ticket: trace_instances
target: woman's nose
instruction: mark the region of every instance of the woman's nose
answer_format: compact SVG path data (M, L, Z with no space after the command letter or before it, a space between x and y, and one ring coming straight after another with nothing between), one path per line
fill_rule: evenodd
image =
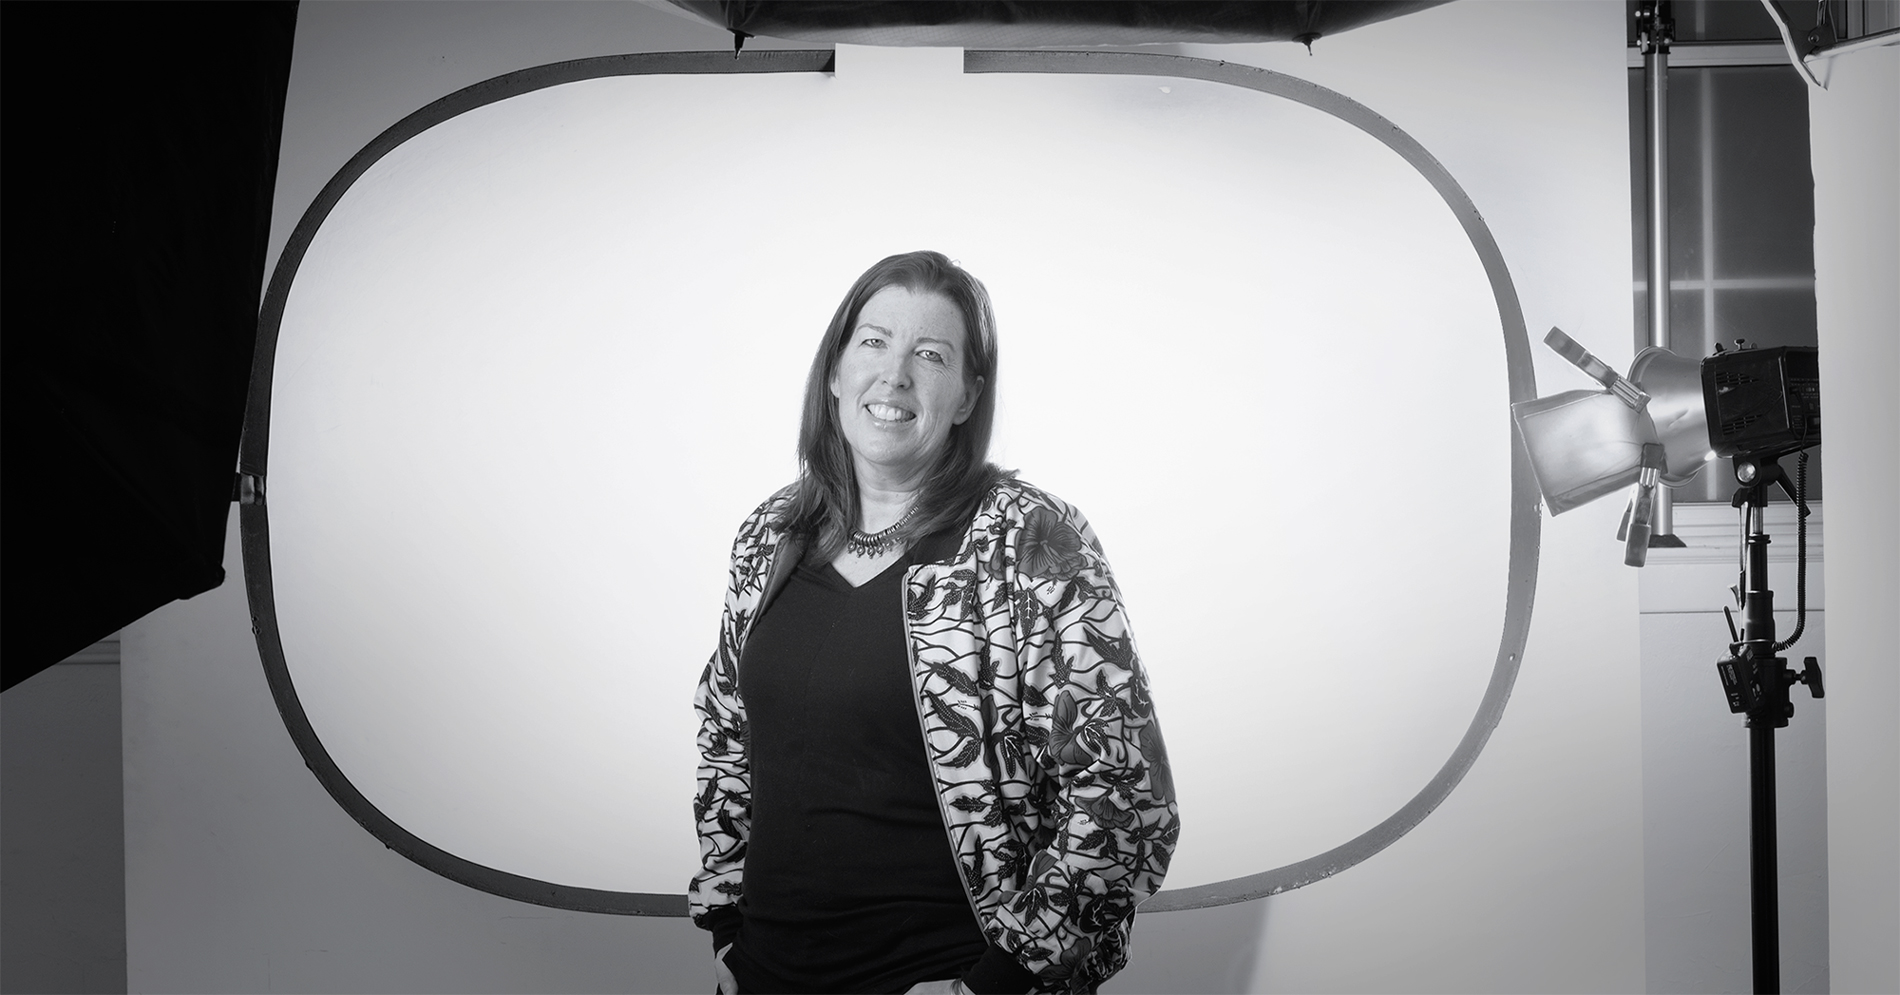
M896 388L908 388L911 383L909 364L905 357L892 357L883 372L882 378L884 382Z

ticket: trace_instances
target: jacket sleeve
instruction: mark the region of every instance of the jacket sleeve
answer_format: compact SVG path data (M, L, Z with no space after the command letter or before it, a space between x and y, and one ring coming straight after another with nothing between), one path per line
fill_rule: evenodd
M1097 539L1079 511L1040 493L1027 502L1016 537L1013 581L1026 739L1040 772L1042 806L1048 815L1030 849L1023 891L1005 897L999 916L1018 961L1039 974L1045 985L1076 991L1092 990L1124 965L1135 906L1161 887L1178 835L1177 809L1166 751L1120 597Z
M693 701L699 722L697 787L693 808L702 864L687 889L692 920L703 928L712 928L707 917L716 910L737 905L750 827L751 798L746 714L738 689L738 665L742 638L771 554L764 534L768 508L763 505L748 518L735 539L717 649L701 675Z

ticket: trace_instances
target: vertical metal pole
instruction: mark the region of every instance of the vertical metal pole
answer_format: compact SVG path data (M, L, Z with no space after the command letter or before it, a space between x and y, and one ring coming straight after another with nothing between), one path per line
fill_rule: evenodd
M1760 995L1779 993L1778 866L1775 737L1777 729L1787 724L1788 707L1783 661L1774 655L1776 638L1773 596L1768 579L1768 536L1765 529L1766 480L1745 506L1747 566L1744 595L1744 652L1759 689L1758 701L1747 717L1750 745L1750 841L1751 939L1754 991Z
M1674 28L1667 0L1654 5L1643 40L1647 111L1649 259L1648 288L1650 346L1670 349L1669 233L1668 64L1668 51ZM1671 495L1667 488L1657 488L1651 518L1651 536L1674 535Z
M1763 723L1749 727L1751 791L1750 852L1751 860L1751 938L1754 991L1759 995L1776 995L1780 992L1778 922L1778 846L1776 830L1775 726Z

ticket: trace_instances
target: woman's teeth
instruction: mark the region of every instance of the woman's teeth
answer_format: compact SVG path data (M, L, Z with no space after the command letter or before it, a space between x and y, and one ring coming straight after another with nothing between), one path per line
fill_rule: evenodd
M876 418L887 421L907 421L913 418L913 414L905 410L887 405L874 403L866 406L868 411Z

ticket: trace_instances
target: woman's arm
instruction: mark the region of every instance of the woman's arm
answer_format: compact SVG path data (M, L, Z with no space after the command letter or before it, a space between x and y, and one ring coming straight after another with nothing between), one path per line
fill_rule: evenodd
M693 703L699 719L697 788L693 806L702 862L688 889L689 906L694 922L707 930L724 924L735 909L740 892L750 819L750 779L745 711L738 687L738 664L743 639L770 557L768 502L748 517L735 538L717 649L701 675Z
M726 663L726 625L722 627L722 647L702 673L694 701L701 724L697 738L700 757L693 808L701 855L701 869L693 878L687 895L694 922L710 929L709 913L735 905L740 893L746 844L749 837L750 788L743 707L737 696L736 670Z
M913 643L925 733L955 850L991 944L1038 977L1041 988L1092 990L1124 964L1134 907L1161 886L1178 833L1174 796L1164 743L1118 590L1092 531L1074 508L1026 484L1011 482L993 495L972 524L970 567L920 574L906 591L907 628Z
M1025 889L1007 898L999 915L1016 958L1048 981L1081 977L1093 988L1125 964L1129 928L1137 904L1160 888L1178 835L1177 811L1165 746L1117 587L1094 534L1079 511L1039 493L1043 501L1028 504L1016 539L1015 590L1025 734L1031 754L1040 761L1047 816L1041 843L1026 855Z
M699 712L699 777L693 803L693 823L699 834L699 869L687 894L694 922L710 930L707 914L739 901L739 883L745 874L745 844L750 834L750 771L745 750L745 711L737 698L737 676L722 661L724 647L699 676L699 691L693 695L693 708Z

